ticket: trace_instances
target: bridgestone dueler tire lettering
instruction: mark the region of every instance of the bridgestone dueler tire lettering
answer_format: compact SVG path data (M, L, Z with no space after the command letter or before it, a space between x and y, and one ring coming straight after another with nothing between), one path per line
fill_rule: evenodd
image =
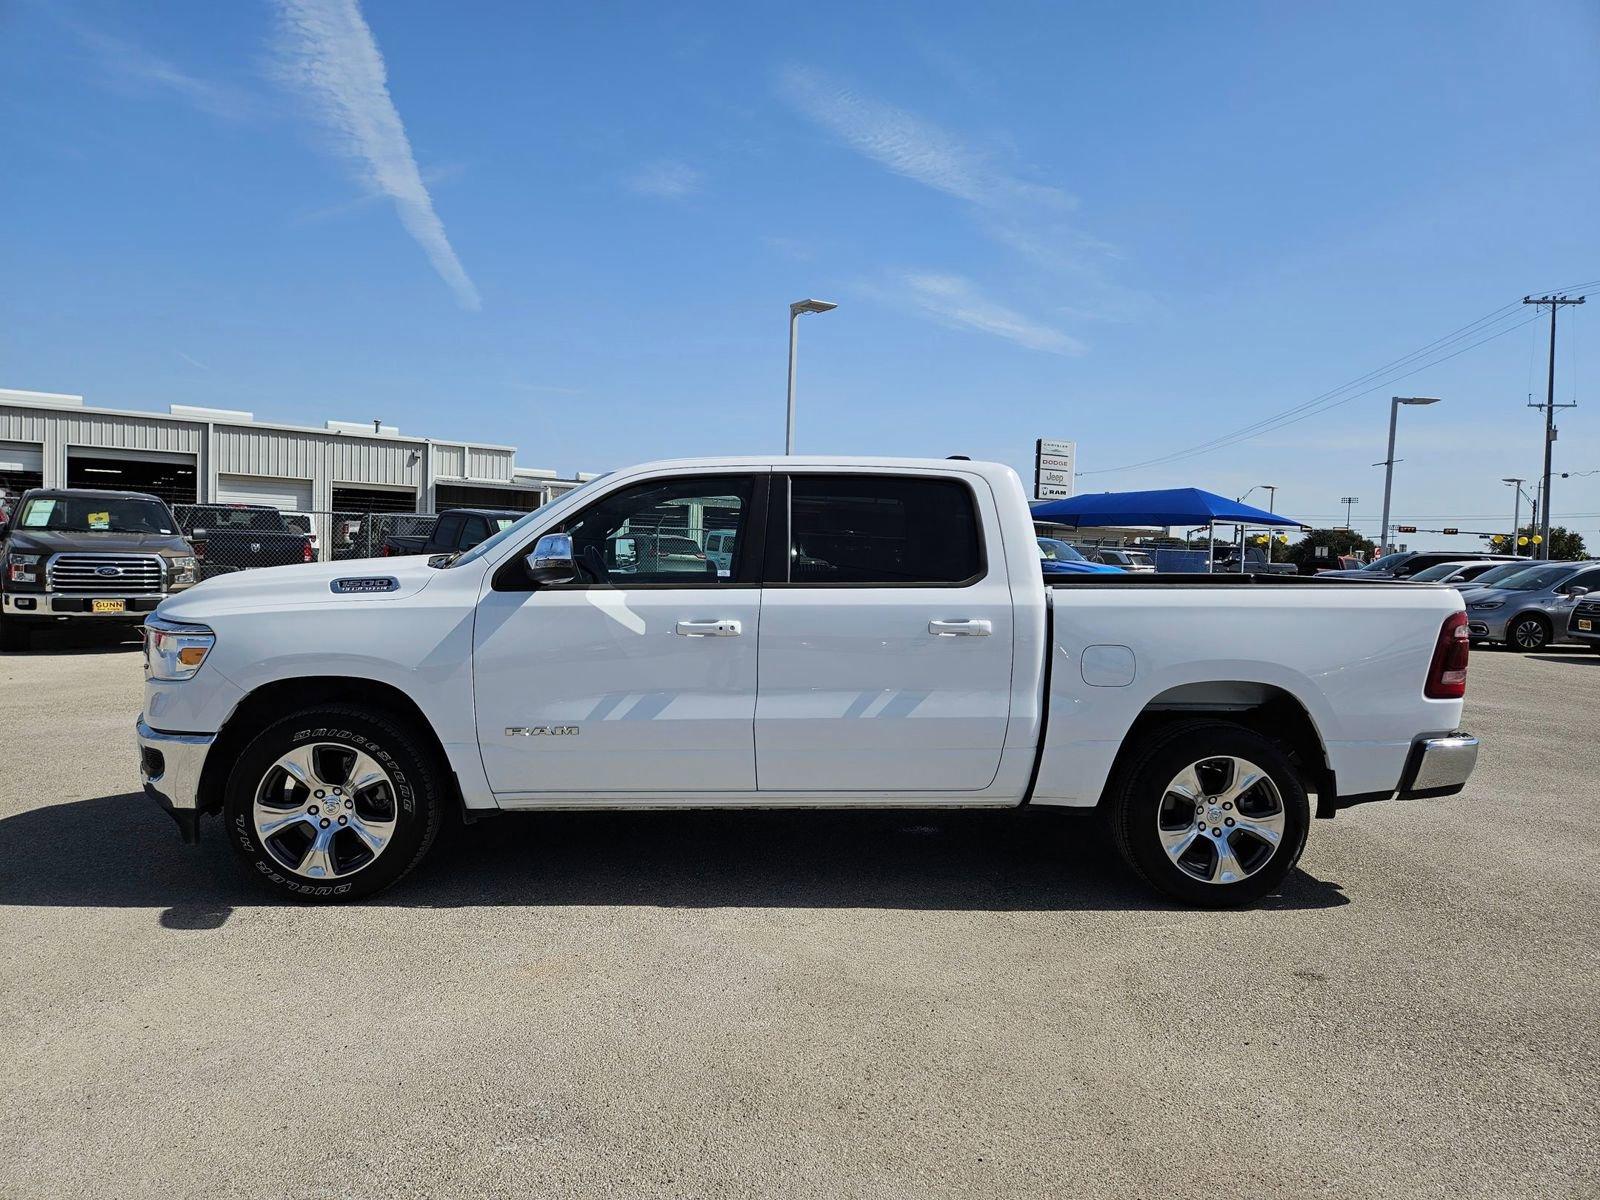
M230 845L248 873L280 895L313 902L336 902L372 896L405 876L424 858L439 830L444 806L440 767L422 747L426 743L412 726L387 714L341 705L305 709L277 720L255 737L240 755L230 775L225 794L223 821ZM251 814L257 790L270 767L286 752L305 742L338 743L373 756L389 775L394 793L396 830L387 848L369 865L325 884L292 875L261 845Z

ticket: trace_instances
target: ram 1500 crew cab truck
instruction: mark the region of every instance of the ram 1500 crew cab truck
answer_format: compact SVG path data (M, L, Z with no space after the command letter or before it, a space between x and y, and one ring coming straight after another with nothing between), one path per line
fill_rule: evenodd
M1102 808L1131 867L1170 896L1203 906L1245 903L1275 888L1300 856L1311 816L1367 800L1452 794L1466 784L1478 743L1459 729L1468 653L1461 599L1449 588L1277 577L1081 575L1045 584L1024 488L1007 466L965 461L794 457L656 462L595 479L458 556L277 567L213 579L165 602L147 623L145 704L137 729L144 785L193 839L200 814L215 813L247 870L281 893L330 901L374 893L416 866L451 811L721 807ZM619 548L697 528L734 532L730 563L641 560Z

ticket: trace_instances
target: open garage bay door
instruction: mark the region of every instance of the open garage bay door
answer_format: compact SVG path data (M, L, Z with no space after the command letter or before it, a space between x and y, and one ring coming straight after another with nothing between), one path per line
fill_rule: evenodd
M285 512L309 512L312 507L312 485L310 480L223 474L218 477L217 499L223 503L240 503L271 506Z
M4 505L7 500L14 501L27 489L42 486L42 449L38 443L10 442L0 441L0 505Z
M93 449L69 448L67 458L67 483L69 487L137 491L157 496L170 504L192 504L197 500L195 455L191 454L97 447Z

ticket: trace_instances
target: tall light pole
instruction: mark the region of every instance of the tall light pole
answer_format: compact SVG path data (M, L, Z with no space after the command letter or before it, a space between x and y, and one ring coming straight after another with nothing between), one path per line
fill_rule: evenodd
M1523 478L1515 477L1504 477L1501 482L1514 486L1514 508L1510 539L1508 543L1512 554L1516 554L1516 544L1520 529L1520 504L1522 496L1522 485L1527 481Z
M1258 485L1269 492L1269 513L1275 512L1275 494L1278 489L1275 485L1264 485ZM1273 534L1270 528L1266 536L1265 557L1266 561L1269 565L1272 561Z
M805 299L790 304L789 342L789 360L787 396L786 455L792 455L794 451L798 320L801 315L809 313L824 313L837 308L836 303L812 299Z
M1352 496L1342 496L1339 502L1345 505L1347 510L1346 529L1351 528L1351 511L1353 504L1359 502L1360 497Z
M1391 401L1391 411L1388 435L1388 450L1386 459L1382 465L1386 466L1384 497L1379 546L1378 552L1380 556L1388 552L1388 542L1393 472L1397 416L1399 405L1430 405L1440 402L1438 397L1402 397L1394 396Z

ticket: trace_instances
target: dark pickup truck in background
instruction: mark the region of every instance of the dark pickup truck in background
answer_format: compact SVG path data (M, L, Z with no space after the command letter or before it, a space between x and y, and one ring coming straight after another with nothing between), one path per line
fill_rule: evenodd
M27 649L34 632L49 624L82 619L125 624L141 621L167 596L190 586L196 579L196 557L170 508L159 498L144 493L82 489L30 489L0 517L0 549L3 553L3 571L0 575L0 646L7 650Z
M308 534L290 526L281 511L268 505L230 504L201 504L186 508L184 522L197 559L201 578L253 568L303 563L315 560L315 550Z
M516 510L470 509L446 509L439 514L431 530L425 535L390 534L383 539L379 552L381 556L431 555L462 552L472 548L527 514Z

